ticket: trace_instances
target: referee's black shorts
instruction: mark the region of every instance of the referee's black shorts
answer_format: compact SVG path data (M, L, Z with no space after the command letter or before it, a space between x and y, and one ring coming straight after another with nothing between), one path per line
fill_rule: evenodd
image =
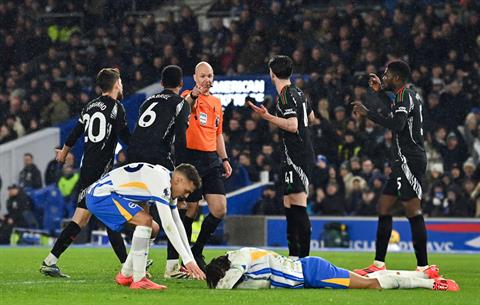
M195 167L199 173L202 179L202 187L194 192L187 198L187 202L197 202L201 200L203 195L212 194L219 194L224 195L226 194L225 190L223 172L223 167L216 152L207 152L187 149L186 157L187 156L185 161Z

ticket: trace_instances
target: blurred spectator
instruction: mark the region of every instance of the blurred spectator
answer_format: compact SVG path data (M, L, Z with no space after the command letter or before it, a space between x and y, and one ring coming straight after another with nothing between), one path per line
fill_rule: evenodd
M263 190L261 199L256 203L253 209L253 214L258 215L284 215L284 210L283 206L281 203L281 198L277 193L274 186L268 186Z
M367 188L362 191L360 203L357 206L353 213L354 215L363 216L372 216L377 215L376 204L378 200L379 196L378 196L369 188Z
M343 194L339 192L339 188L337 184L333 183L329 183L326 188L325 192L321 189L317 189L317 196L312 208L314 214L327 215L333 216L336 215L340 216L345 215L346 211L346 202Z
M33 155L29 153L25 153L23 158L24 164L24 168L20 171L19 176L19 184L22 188L37 189L42 187L42 179L41 174L38 168L33 162Z
M56 159L56 149L60 149L62 148L58 145L54 151L54 155L55 154L53 159L49 161L45 170L45 185L49 185L57 182L61 174L61 165Z
M65 204L72 204L72 201L76 200L75 192L78 181L80 176L78 172L76 172L72 166L65 164L62 169L62 173L58 180L57 184L58 188L64 199Z
M32 211L31 200L27 195L22 188L15 184L8 186L8 198L6 204L7 209L8 217L12 218L14 225L20 227L34 228L38 228L38 223L37 223Z

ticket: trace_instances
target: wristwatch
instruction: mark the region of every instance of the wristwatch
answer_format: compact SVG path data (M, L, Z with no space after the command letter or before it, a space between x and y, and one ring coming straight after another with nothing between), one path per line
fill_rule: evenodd
M222 163L226 161L230 162L229 161L231 160L227 157L222 159Z

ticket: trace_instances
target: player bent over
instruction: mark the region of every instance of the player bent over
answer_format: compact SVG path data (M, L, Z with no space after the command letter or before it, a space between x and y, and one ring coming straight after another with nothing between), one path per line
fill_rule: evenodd
M201 180L195 168L189 164L179 164L172 173L162 166L145 163L133 163L113 170L88 188L86 199L87 207L97 218L114 231L120 231L127 222L136 226L132 240L132 245L126 261L121 270L115 277L117 284L130 287L132 289L165 289L166 286L156 284L146 278L146 266L152 229L152 217L137 204L141 202L155 202L161 220L162 226L167 236L183 260L188 273L194 278L204 279L205 275L199 268L192 255L183 225L176 207L177 198L187 196L201 186Z
M361 289L373 289L422 288L445 291L456 291L461 290L455 281L441 278L436 267L423 271L401 271L385 270L371 273L366 277L338 267L319 257L307 257L295 260L289 258L270 251L257 248L242 248L238 250L229 252L225 255L214 259L206 266L206 277L209 288L226 289L297 288L331 288L342 289L346 288Z

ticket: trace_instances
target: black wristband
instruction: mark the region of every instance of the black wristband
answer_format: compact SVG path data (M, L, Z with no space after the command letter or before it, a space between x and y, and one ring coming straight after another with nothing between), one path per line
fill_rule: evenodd
M222 162L228 161L229 163L230 159L227 157L225 158L224 159L223 157Z
M197 96L193 96L192 92L190 92L190 98L191 96L192 100L195 100L199 97Z

